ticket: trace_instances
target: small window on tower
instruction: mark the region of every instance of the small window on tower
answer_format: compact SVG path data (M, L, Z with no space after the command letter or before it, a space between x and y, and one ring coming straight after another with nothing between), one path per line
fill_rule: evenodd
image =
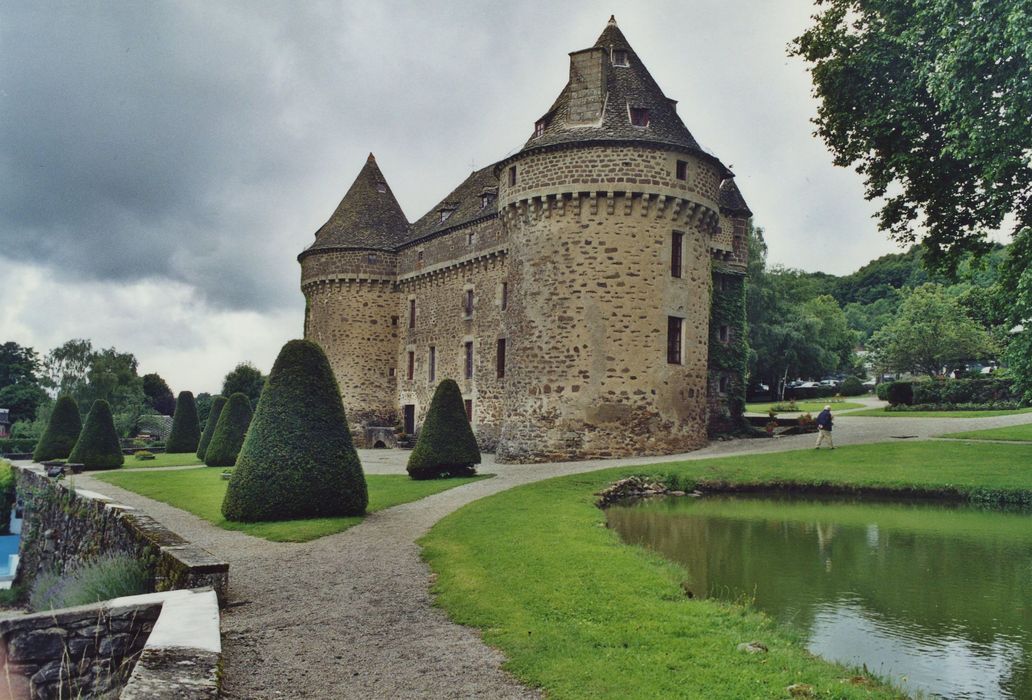
M649 109L635 107L630 109L630 116L631 124L635 126L644 127L649 126L650 119L649 116Z
M629 66L628 59L628 55L626 50L613 50L612 55L612 63L614 66L625 67Z
M415 355L414 351L408 351L407 356L407 380L414 380L414 363Z
M475 237L474 233L470 231L467 235L467 245L471 247L474 245Z
M377 191L380 193L385 193L387 192L387 188L386 183L382 182L378 182L377 185Z
M517 181L517 177L516 166L514 165L509 167L508 172L508 182L509 186L515 186Z
M490 203L491 199L490 195L484 194L486 195L482 195L482 203L481 207L486 208Z
M683 232L673 231L671 238L671 276L677 278L682 277L683 247Z
M502 282L501 287L501 310L506 311L508 304L508 286L507 282Z
M449 218L454 211L450 209L444 209L440 211L440 221L443 222Z
M683 319L676 317L668 317L668 337L667 342L668 364L682 364L682 333Z
M397 316L391 316L391 324L392 326L396 326L398 325L399 317Z
M729 325L722 325L719 327L718 334L719 340L724 343L727 343L729 340Z
M679 180L687 180L688 162L679 159L676 163L676 178Z
M473 417L473 404L472 399L464 399L464 405L465 409L467 418L470 423L472 423Z
M543 134L547 125L547 121L543 118L538 120L535 124L534 137L539 137Z
M466 379L472 379L474 371L474 363L473 359L474 355L473 344L472 340L464 343L464 375Z
M730 378L726 375L721 375L718 382L718 392L720 395L724 395L728 394L730 387Z
M367 255L367 263L370 264L375 264L378 262L378 258L376 254L372 253L371 253Z
M473 315L474 297L474 289L468 289L464 291L463 300L463 308L465 317L470 319Z
M417 250L417 261L422 262L424 258L424 252L423 250L419 250L418 252Z

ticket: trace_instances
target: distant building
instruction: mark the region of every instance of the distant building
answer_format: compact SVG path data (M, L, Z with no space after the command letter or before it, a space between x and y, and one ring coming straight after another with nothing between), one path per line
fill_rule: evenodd
M10 423L9 409L4 408L0 408L0 438L8 437L10 435L11 421Z
M372 154L332 216L300 256L302 290L306 298L305 335L326 350L359 443L365 440L364 427L401 422L409 434L419 429L436 385L445 377L458 380L478 441L505 463L684 452L705 445L709 430L721 430L733 423L744 399L744 282L748 253L746 237L750 211L725 164L701 148L612 19L593 46L570 54L569 83L535 125L521 151L473 173L421 219L409 224Z

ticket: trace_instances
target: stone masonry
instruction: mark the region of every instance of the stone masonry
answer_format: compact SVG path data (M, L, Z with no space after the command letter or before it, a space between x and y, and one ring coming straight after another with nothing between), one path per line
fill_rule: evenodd
M459 382L479 441L501 461L523 462L679 452L704 446L709 431L734 429L743 364L725 350L739 347L745 325L737 321L711 325L713 299L737 300L747 265L746 231L751 214L725 165L700 148L612 19L594 46L571 54L569 82L520 152L474 173L417 222L408 223L372 155L331 218L300 257L306 302L305 337L322 344L334 369L357 442L364 445L366 426L393 425L418 431L437 383L448 377Z

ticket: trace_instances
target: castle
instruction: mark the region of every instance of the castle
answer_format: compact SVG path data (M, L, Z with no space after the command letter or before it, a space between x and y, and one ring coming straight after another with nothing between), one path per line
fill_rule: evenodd
M409 224L372 154L330 218L298 258L306 304L304 336L323 346L337 377L357 444L373 446L375 427L402 423L406 433L417 432L436 386L445 377L458 381L478 440L502 462L523 462L683 452L706 444L709 432L730 428L744 409L744 280L748 256L746 234L750 212L727 167L699 146L612 18L593 47L571 53L569 83L533 127L533 134L519 152L473 173L421 219Z

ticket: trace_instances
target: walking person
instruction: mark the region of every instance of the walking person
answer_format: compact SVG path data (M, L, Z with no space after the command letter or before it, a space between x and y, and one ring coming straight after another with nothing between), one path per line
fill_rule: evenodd
M832 438L833 418L830 405L826 405L816 418L816 422L818 429L818 437L815 449L818 449L826 439L831 449L835 449Z

